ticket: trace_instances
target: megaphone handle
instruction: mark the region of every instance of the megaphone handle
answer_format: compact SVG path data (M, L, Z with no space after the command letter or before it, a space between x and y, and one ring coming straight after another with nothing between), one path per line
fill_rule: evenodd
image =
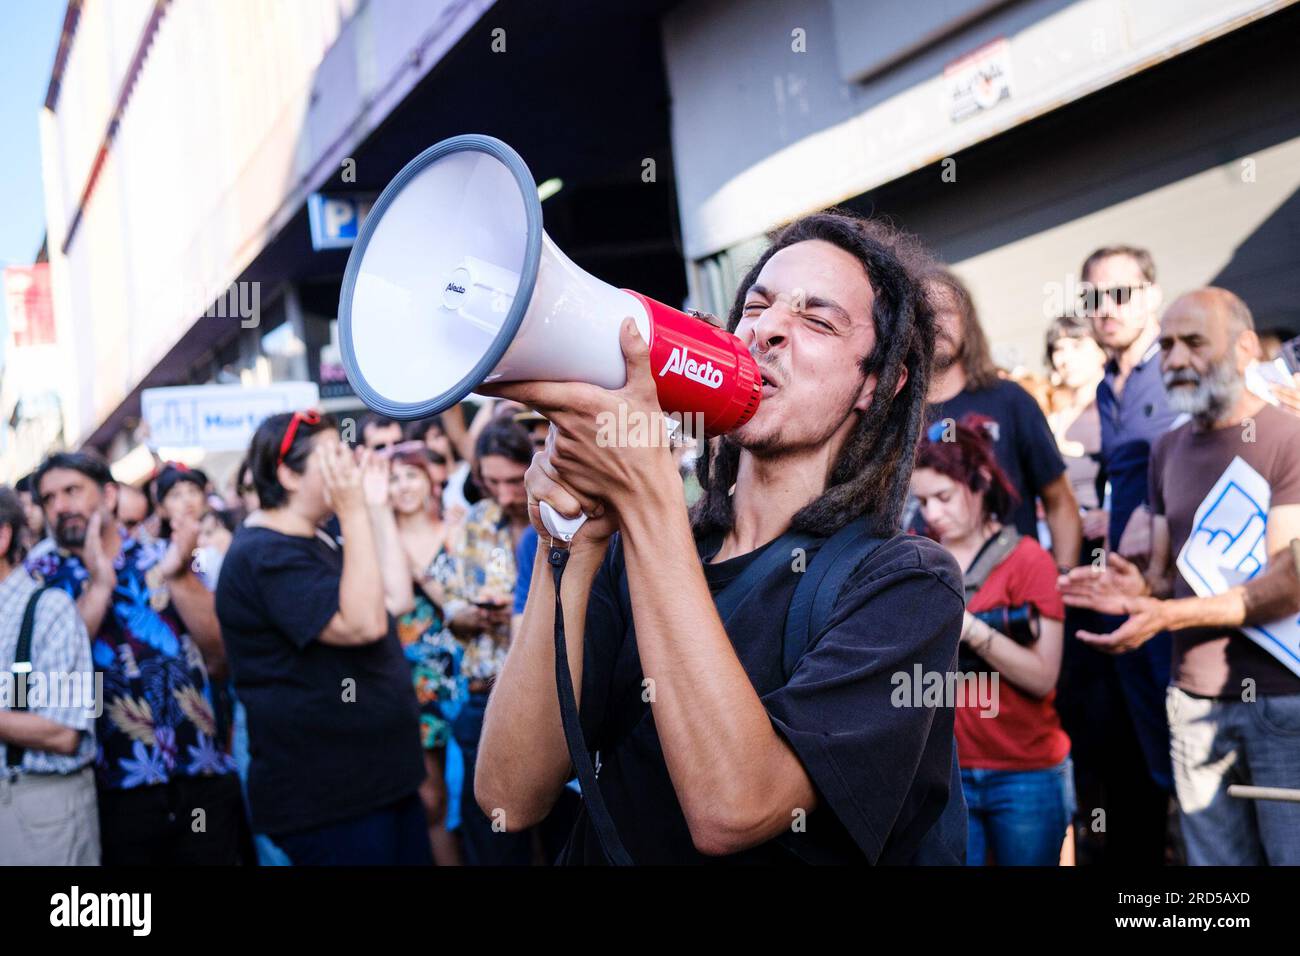
M544 526L551 534L555 538L566 543L570 542L582 525L587 519L587 515L581 513L573 518L568 518L562 515L545 501L540 501L540 511Z

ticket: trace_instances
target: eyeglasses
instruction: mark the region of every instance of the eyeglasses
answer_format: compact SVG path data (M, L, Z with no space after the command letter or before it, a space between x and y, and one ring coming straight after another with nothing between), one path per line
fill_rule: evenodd
M1092 315L1100 310L1103 297L1109 298L1118 306L1127 305L1135 292L1148 288L1152 284L1148 282L1136 285L1101 288L1093 286L1086 286L1080 290L1080 297L1081 307L1086 314Z
M308 411L295 411L287 427L279 449L277 461L277 467L284 463L286 457L293 445L300 424L305 423L310 426L320 425L321 417L319 412L315 410Z

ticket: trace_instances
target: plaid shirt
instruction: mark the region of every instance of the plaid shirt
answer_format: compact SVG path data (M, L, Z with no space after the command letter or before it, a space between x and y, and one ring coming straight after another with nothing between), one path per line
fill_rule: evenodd
M82 700L55 699L56 694L47 695L44 701L30 700L27 712L80 732L78 750L69 756L26 748L20 768L23 773L71 774L90 764L96 755L94 709L83 704L93 703L94 675L88 633L74 603L66 594L51 589L42 595L37 606L31 645L32 675L43 675L48 690L54 691L50 678L75 682L83 689ZM39 586L23 567L17 567L0 584L0 670L8 674L14 661L22 621L29 598ZM6 743L0 739L0 777L8 776ZM33 680L28 686L34 698L36 685ZM11 682L7 690L11 695L16 689Z

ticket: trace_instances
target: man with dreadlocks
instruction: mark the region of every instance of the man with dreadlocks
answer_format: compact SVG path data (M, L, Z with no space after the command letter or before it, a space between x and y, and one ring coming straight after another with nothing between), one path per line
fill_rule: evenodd
M912 242L853 215L821 212L783 228L743 281L727 323L756 357L764 380L761 407L742 429L715 441L698 468L704 494L689 517L670 451L661 441L614 449L597 440L598 420L616 412L661 421L647 348L629 319L621 331L629 381L617 392L576 383L515 383L490 389L539 409L554 425L527 475L530 513L546 544L537 502L545 500L565 515L588 514L566 557L536 562L523 622L493 691L478 758L475 793L485 812L513 832L542 821L577 766L581 778L594 750L599 778L587 773L582 814L563 857L570 862L838 862L905 863L937 858L926 847L966 839L948 828L953 732L952 703L899 693L901 684L947 675L954 663L963 613L962 575L950 557L928 539L897 533L927 399L934 321L908 264ZM848 572L830 611L789 674L783 663L785 620L803 572L827 538L854 522L883 542ZM556 647L564 648L579 703L581 743L570 751L557 695ZM556 563L561 566L562 630L554 620ZM959 792L950 796L965 830Z

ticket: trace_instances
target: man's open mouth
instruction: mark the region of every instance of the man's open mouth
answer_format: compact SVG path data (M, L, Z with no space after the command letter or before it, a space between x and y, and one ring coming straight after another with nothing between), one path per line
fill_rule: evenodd
M762 384L765 388L769 388L776 389L780 387L780 383L767 369L760 367L760 376Z

